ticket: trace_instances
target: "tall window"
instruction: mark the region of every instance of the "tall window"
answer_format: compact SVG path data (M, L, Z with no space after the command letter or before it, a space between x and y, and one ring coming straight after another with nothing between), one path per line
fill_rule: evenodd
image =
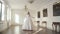
M19 24L19 15L17 14L15 14L15 23Z
M0 20L1 22L2 12L2 2L0 0Z
M4 3L0 1L0 21L4 21L4 15L5 7Z
M5 6L6 5L2 4L2 21L4 21L4 16Z
M11 20L11 10L8 6L7 9L7 21Z

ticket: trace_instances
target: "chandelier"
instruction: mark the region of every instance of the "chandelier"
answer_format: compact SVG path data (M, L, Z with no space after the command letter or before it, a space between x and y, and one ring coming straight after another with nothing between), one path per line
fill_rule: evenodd
M34 1L35 0L28 0L28 2L32 4Z
M28 0L28 1L31 5L34 1L35 0ZM23 6L25 7L25 11L28 11L28 9L27 5Z

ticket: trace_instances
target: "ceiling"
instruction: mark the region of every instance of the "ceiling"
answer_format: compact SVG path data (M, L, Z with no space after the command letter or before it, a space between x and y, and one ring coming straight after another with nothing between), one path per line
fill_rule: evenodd
M51 1L55 1L53 0L34 0L34 1L31 5L28 1L30 0L5 0L11 7L13 9L24 9L24 7L26 4L28 8L34 10L38 9L44 4L46 4Z

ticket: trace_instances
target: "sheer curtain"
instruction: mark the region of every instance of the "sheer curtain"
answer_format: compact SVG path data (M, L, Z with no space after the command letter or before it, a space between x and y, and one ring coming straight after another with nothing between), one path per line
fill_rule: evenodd
M9 27L11 24L11 9L7 4L7 26Z
M7 9L7 21L11 21L11 10L8 6Z
M4 21L4 16L5 6L6 5L2 4L2 21Z
M0 20L1 22L2 11L2 3L0 1Z

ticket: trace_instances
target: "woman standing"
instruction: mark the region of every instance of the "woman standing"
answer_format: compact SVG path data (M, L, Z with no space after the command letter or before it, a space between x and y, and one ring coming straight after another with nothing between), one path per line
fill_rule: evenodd
M33 23L30 15L30 12L28 12L24 20L24 22L22 28L24 30L34 30L31 28L33 28L32 25L33 27Z

